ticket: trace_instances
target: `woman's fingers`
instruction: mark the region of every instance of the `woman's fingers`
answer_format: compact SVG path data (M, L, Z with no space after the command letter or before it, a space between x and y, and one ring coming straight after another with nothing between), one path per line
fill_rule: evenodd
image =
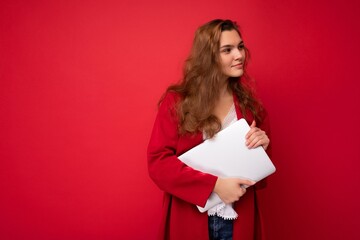
M265 132L258 128L254 127L248 133L246 139L246 146L249 148L255 148L259 146L263 146L266 149L270 141Z
M215 193L217 193L224 203L231 203L239 200L246 192L246 186L250 186L254 184L255 184L255 182L248 180L236 178L218 178L215 185L214 190Z
M251 142L248 143L247 147L250 148L255 148L259 146L263 146L266 149L269 143L269 139L268 138L265 134L264 136L254 138Z
M256 121L254 119L250 127L253 128L251 127L256 127Z
M244 188L246 188L246 187L254 185L256 182L251 180L243 179L241 179L239 178L237 183Z
M246 143L249 144L254 141L254 140L258 138L262 138L265 134L266 135L264 131L263 131L258 128L254 128L250 130L248 134L249 134L247 138L246 139Z
M270 141L268 137L265 132L260 129L256 127L256 123L254 119L251 125L250 124L250 129L246 135L245 137L246 139L245 145L246 143L246 145L249 149L259 147L257 146L261 146L265 149L265 151L268 146Z
M254 119L252 123L250 126L251 129L249 131L246 135L246 139L247 138L254 132L257 131L258 128L256 128L256 123Z

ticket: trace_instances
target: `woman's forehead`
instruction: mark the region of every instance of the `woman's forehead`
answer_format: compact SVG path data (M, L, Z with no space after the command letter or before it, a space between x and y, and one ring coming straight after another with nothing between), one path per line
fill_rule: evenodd
M220 46L229 45L235 45L239 44L242 40L240 36L236 30L229 30L231 31L226 30L221 33L220 40Z

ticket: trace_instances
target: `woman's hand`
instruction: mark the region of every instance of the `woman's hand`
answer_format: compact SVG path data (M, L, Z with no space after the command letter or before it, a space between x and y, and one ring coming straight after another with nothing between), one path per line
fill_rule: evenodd
M259 146L261 146L266 150L270 142L269 138L268 137L265 132L260 129L256 127L256 123L257 122L253 121L250 127L251 128L247 134L246 135L246 145L249 149L251 148L255 148Z
M252 181L236 178L218 178L215 185L214 190L215 193L220 197L223 202L227 204L232 203L239 200L246 192L246 189L244 185L250 186L256 183Z

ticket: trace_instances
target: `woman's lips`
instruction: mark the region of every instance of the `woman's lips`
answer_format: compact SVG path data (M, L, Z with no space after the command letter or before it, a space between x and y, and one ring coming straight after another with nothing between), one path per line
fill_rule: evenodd
M240 64L238 64L231 66L237 68L242 69L243 68L243 64L239 63Z

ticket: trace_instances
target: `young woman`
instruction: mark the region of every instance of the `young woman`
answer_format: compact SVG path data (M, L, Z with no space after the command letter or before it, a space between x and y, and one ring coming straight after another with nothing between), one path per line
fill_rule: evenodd
M245 118L251 126L251 130L247 134L247 147L252 148L261 146L267 149L269 142L269 138L263 130L266 125L264 110L259 102L253 95L247 83L246 67L249 54L242 39L238 26L233 21L217 19L203 25L196 31L191 52L185 64L183 79L180 83L169 87L161 101L148 148L148 165L150 177L164 192L164 198L161 228L159 239L199 240L206 239L261 239L261 227L255 191L258 185L251 181L235 178L222 178L195 170L182 163L177 157L208 138L212 138L219 131L241 118ZM224 202L201 214L195 205L204 206L209 196L214 191ZM242 188L243 184L252 186L246 189Z

